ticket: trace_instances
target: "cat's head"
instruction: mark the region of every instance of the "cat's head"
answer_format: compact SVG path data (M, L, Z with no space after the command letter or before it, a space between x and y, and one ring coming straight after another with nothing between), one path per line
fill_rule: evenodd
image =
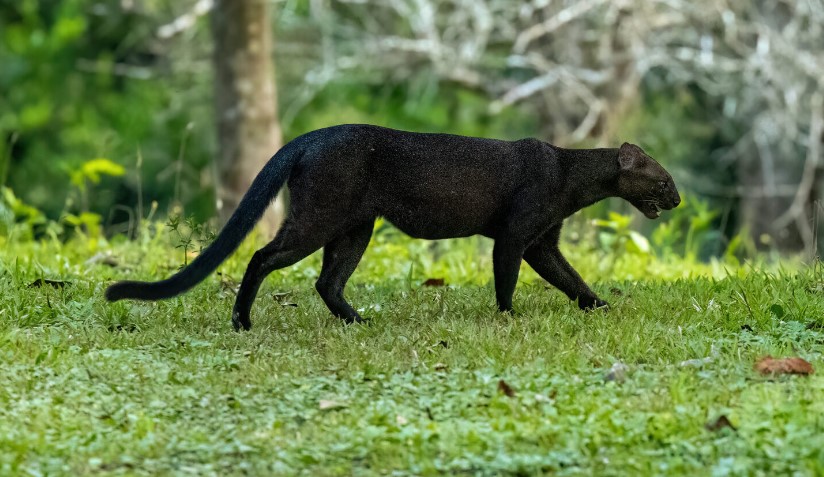
M681 199L671 176L659 163L649 156L638 146L628 143L624 143L619 150L618 160L619 164L618 187L618 196L628 201L648 218L653 219L660 217L660 210L669 210L679 205Z

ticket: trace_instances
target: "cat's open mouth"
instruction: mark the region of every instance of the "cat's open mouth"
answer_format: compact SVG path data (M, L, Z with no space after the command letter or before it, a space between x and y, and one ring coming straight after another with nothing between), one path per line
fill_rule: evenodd
M655 219L659 218L663 210L668 210L668 208L662 207L660 203L649 201L644 201L637 204L632 204L640 211L649 219Z

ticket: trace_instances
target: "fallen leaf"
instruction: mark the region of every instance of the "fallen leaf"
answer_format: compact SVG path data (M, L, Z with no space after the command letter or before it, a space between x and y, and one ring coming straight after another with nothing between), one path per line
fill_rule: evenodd
M222 292L227 292L234 295L237 295L239 290L240 285L235 281L229 277L224 276L220 280L220 287Z
M626 374L629 369L628 366L621 362L617 362L613 364L613 365L603 379L608 382L613 381L619 383L623 382L626 378Z
M422 283L422 286L429 287L441 287L445 285L445 280L442 278L429 278Z
M820 293L824 292L824 282L818 282L818 283L811 285L807 287L807 291L811 292L812 293Z
M28 285L29 288L37 288L45 286L43 285L48 285L54 288L63 288L71 282L65 282L65 281L45 279L43 278L39 278Z
M814 370L811 364L802 358L796 357L775 359L768 355L755 362L754 369L763 375L789 374L808 375L813 374Z
M499 392L511 398L516 396L516 393L512 387L502 379L500 379L497 387Z
M298 307L298 304L290 301L286 299L291 295L291 292L276 292L271 295L282 307Z
M705 428L709 431L714 432L718 431L724 428L729 428L736 432L736 428L730 421L726 415L721 415L715 420L709 422L705 424Z
M346 404L338 401L330 400L319 400L319 410L330 410L344 408L348 406Z

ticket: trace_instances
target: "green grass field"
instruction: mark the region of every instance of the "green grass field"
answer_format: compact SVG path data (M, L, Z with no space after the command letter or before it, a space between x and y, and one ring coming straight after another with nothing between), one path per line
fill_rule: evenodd
M163 278L180 266L184 256L163 235L130 244L0 242L0 475L584 475L824 475L824 380L821 375L762 377L752 369L759 356L799 356L824 370L824 270L820 265L788 271L745 266L706 265L630 255L618 257L571 248L570 260L613 307L607 312L582 313L560 293L549 288L524 265L513 317L495 313L487 242L472 238L439 246L387 237L376 239L346 291L351 302L373 321L369 326L343 326L329 314L312 287L319 268L319 254L273 275L266 281L254 308L252 332L234 333L229 322L234 290L254 247L250 241L212 277L186 295L160 303L104 303L102 289L116 278ZM425 278L446 278L446 287L421 287ZM115 267L94 258L97 253L112 251ZM734 427L706 428L723 415ZM499 389L502 379L514 390L511 396ZM32 286L40 277L56 282ZM627 370L608 375L615 364Z

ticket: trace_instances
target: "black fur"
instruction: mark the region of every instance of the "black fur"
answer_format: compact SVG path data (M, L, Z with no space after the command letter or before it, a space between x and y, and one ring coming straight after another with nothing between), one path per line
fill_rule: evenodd
M500 311L509 311L522 257L542 276L585 310L605 306L561 254L557 245L563 220L571 214L608 196L624 197L650 218L679 204L680 198L670 175L638 147L626 143L619 149L562 149L532 138L513 142L451 135L411 133L367 125L341 125L307 133L286 145L265 166L214 243L187 267L169 279L157 282L118 282L107 288L106 297L111 301L127 298L154 300L176 296L201 281L235 250L257 221L287 179L291 195L290 213L274 240L254 254L243 278L231 318L236 329L250 329L250 307L264 278L274 270L291 265L324 246L323 266L315 287L332 313L348 322L360 322L362 317L344 300L343 289L367 247L375 218L381 215L412 237L436 239L480 234L494 239L493 262L497 303Z

